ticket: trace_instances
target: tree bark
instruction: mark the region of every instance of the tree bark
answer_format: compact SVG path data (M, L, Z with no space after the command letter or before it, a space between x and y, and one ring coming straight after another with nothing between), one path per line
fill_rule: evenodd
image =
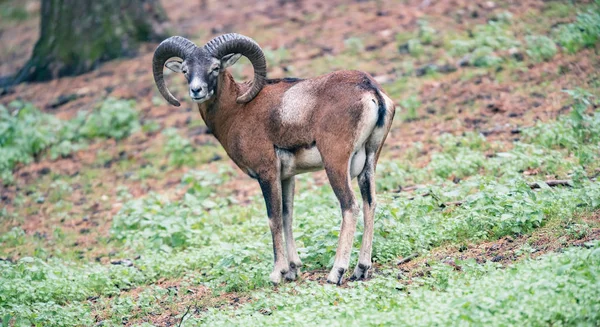
M33 81L43 81L61 77L81 74L93 69L103 62L116 58L135 54L140 41L157 41L165 38L168 31L167 17L158 0L42 0L40 37L36 44L31 58L15 77L14 82Z

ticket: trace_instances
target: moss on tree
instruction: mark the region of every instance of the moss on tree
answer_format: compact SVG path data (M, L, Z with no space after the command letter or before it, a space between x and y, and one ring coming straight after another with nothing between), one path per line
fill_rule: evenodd
M42 0L40 37L36 44L31 58L15 77L14 82L33 81L41 81L84 73L93 69L101 63L115 58L134 55L141 41L159 41L167 35L167 17L158 0L105 0L101 1L87 0Z

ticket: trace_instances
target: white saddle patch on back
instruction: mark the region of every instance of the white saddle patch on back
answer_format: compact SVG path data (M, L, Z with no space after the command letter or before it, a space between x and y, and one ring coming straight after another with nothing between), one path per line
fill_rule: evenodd
M280 115L282 124L291 124L296 125L305 123L309 118L312 111L316 105L316 99L311 89L313 84L309 81L302 81L293 86L284 93L280 110Z

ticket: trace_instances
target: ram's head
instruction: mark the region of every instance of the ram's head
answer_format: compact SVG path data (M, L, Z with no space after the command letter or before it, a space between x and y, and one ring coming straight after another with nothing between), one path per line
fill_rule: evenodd
M232 65L242 56L246 56L252 64L254 69L254 77L251 87L236 99L238 103L246 103L252 100L264 86L266 77L266 63L264 55L258 44L250 38L235 33L231 33L214 38L201 48L196 46L193 42L183 37L177 36L170 37L162 42L155 51L153 59L153 72L155 81L160 92L169 103L175 106L180 106L179 102L170 92L166 86L163 74L163 67L165 66L175 72L183 73L188 82L190 96L194 102L201 103L210 99L217 93L219 75L228 67Z

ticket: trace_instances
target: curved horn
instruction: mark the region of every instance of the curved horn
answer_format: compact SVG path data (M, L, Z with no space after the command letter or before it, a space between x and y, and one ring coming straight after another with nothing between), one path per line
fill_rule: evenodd
M168 89L165 83L163 73L164 64L165 64L167 60L173 57L178 57L184 60L195 50L199 48L195 44L187 39L180 36L173 36L160 43L154 53L152 66L155 83L163 97L171 104L175 106L180 106L180 102L174 97Z
M250 38L236 33L231 33L219 36L208 42L203 48L216 58L220 59L227 54L237 53L241 54L249 59L253 66L254 72L254 79L250 88L243 94L237 98L237 103L246 103L252 100L260 91L264 87L267 72L266 67L266 61L262 50L256 42Z

